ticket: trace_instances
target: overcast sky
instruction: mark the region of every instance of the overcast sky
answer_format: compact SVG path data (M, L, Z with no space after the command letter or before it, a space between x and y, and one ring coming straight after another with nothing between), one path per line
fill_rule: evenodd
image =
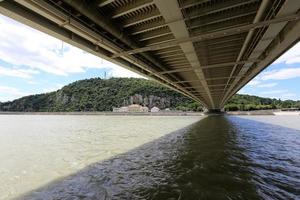
M94 77L104 77L105 72L108 77L142 77L123 68L90 54L70 45L15 21L4 16L0 15L0 101L2 102L15 99L25 95L55 91L63 86L76 80ZM297 44L285 54L253 80L246 85L239 93L250 94L267 97L272 97L284 99L300 99L300 44Z

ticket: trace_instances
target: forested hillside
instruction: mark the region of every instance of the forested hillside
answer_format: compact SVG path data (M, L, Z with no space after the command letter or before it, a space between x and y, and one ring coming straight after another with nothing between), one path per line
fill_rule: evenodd
M143 79L131 78L113 78L107 79L93 78L72 83L55 92L27 96L10 102L0 103L0 111L20 111L33 112L37 111L46 112L71 111L112 111L113 107L117 107L129 105L134 103L144 105L150 108L156 106L162 109L168 108L172 109L189 110L197 111L202 110L202 106L199 104L179 93L169 89L155 82Z
M195 111L201 111L202 107L199 103L195 102L179 93L165 87L155 82L143 79L131 78L114 78L106 79L95 78L85 80L77 81L68 85L57 91L44 94L31 95L9 102L0 103L0 111L51 112L76 111L112 111L113 107L117 107L126 106L132 104L138 104L146 106L150 108L154 106L158 107L162 109L168 108L172 110ZM237 94L226 104L225 109L230 111L241 110L256 110L265 109L288 108L300 108L300 101L293 101L289 100L283 101L276 99L265 98L247 95L239 95Z
M255 110L279 109L293 108L297 108L300 109L300 101L286 100L283 101L279 99L271 98L265 98L256 96L236 94L229 100L225 107L225 110L233 111L242 110L248 111Z

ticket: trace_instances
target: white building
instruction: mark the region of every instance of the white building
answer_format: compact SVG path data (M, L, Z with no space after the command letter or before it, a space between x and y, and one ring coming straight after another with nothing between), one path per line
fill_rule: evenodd
M161 110L157 107L153 107L152 109L151 107L151 112L159 112Z

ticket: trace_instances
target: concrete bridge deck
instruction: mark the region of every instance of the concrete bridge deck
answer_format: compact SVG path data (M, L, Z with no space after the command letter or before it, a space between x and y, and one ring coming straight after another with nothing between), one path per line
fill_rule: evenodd
M144 75L180 92L203 104L209 109L216 110L222 108L228 99L266 67L298 41L300 36L299 7L300 9L300 0L89 0L0 0L0 13L19 21L112 62Z

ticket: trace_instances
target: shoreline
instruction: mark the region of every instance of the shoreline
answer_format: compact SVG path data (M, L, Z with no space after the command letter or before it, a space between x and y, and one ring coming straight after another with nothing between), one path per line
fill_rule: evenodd
M87 115L92 116L90 115L109 116L199 116L212 115L204 112L4 112L0 111L0 115ZM300 111L291 111L269 110L258 110L256 111L230 111L222 113L222 114L229 115L252 115L273 116L300 116Z
M232 111L226 112L226 114L231 115L259 115L276 116L283 116L281 115L288 116L300 116L300 111L289 111L273 110L259 110L255 111Z
M201 116L206 115L202 112L151 112L153 113L149 112L0 112L0 115L88 115L117 116Z

